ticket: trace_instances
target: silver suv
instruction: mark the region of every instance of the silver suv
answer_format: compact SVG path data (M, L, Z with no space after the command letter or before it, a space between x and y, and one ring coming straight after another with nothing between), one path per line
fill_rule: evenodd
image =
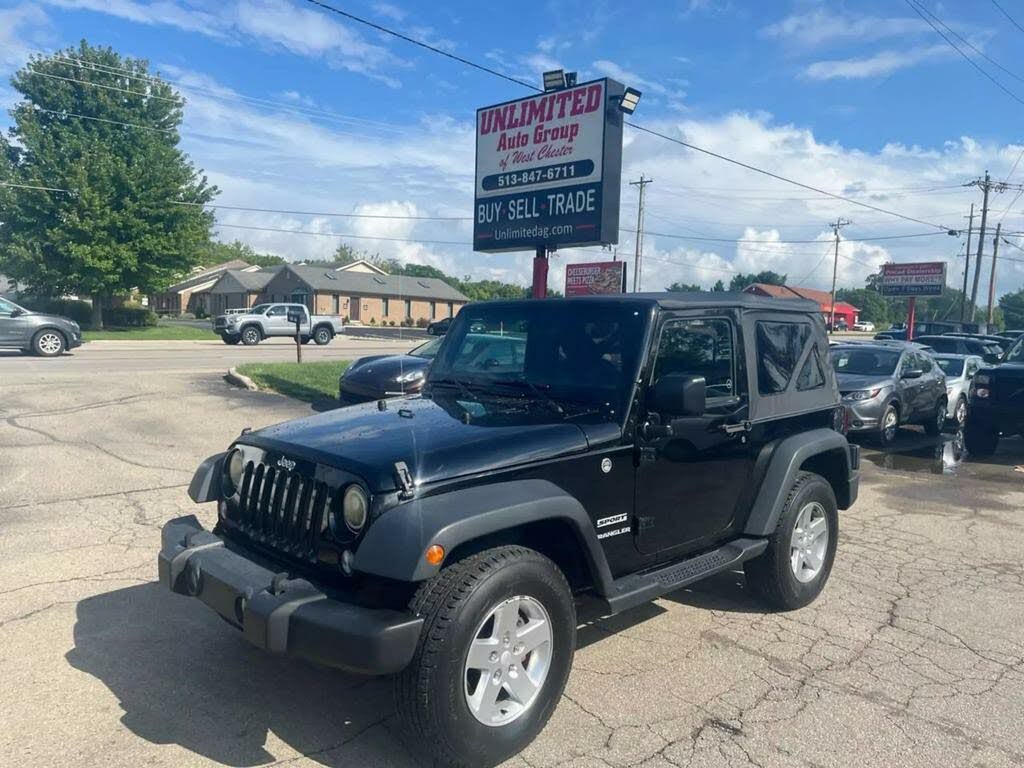
M928 435L938 435L945 424L948 400L944 373L927 351L908 343L882 342L874 344L841 344L833 346L830 351L843 403L850 412L850 432L873 433L884 447L894 442L898 427L903 424L923 424Z
M81 330L78 324L71 319L60 316L33 312L22 307L7 299L0 297L0 348L16 348L25 352L47 357L55 357L60 355L66 350L80 346L82 342Z

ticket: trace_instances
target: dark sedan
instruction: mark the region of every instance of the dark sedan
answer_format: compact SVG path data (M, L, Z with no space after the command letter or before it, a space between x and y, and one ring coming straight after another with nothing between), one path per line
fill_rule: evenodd
M382 355L359 358L342 374L339 383L339 400L344 404L353 404L419 392L423 385L428 367L443 340L438 338L427 342L402 355Z
M427 332L429 335L442 336L447 333L451 325L453 319L452 317L448 317L441 320L430 323L427 327Z

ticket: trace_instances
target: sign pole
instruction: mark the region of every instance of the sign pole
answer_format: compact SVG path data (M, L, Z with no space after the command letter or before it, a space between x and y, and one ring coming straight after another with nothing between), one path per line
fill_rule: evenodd
M301 364L302 360L302 346L300 329L301 321L298 315L296 315L295 328L295 337L296 345L297 363Z
M915 321L916 307L916 296L910 296L908 302L907 336L907 341L912 341L913 339Z
M537 246L536 253L533 261L532 298L546 298L547 294L548 272L549 263L548 261L547 248L542 246Z

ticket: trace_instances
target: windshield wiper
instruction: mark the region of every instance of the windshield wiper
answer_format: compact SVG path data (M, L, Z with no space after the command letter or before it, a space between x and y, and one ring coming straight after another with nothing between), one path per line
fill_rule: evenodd
M565 415L565 410L558 403L545 393L543 388L525 379L516 379L514 380L495 380L490 383L499 386L504 386L518 388L528 388L534 396L542 401L553 410L560 415Z
M454 386L458 388L464 397L471 399L476 399L476 396L469 386L463 381L455 377L431 379L428 383L432 386L436 385L449 386Z

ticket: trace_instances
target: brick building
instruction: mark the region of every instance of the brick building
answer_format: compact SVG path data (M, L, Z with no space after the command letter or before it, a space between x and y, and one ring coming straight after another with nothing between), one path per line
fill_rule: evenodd
M821 312L827 324L828 323L831 311L831 294L826 291L790 286L782 286L759 283L754 283L744 288L744 292L775 298L802 298L817 302ZM837 323L842 317L851 328L858 318L860 309L848 303L837 300L835 304L835 315Z
M190 276L160 292L149 296L149 308L160 314L178 315L184 312L199 312L210 313L209 300L209 291L221 276L228 271L255 271L260 269L240 260L234 260L207 268L197 268Z

